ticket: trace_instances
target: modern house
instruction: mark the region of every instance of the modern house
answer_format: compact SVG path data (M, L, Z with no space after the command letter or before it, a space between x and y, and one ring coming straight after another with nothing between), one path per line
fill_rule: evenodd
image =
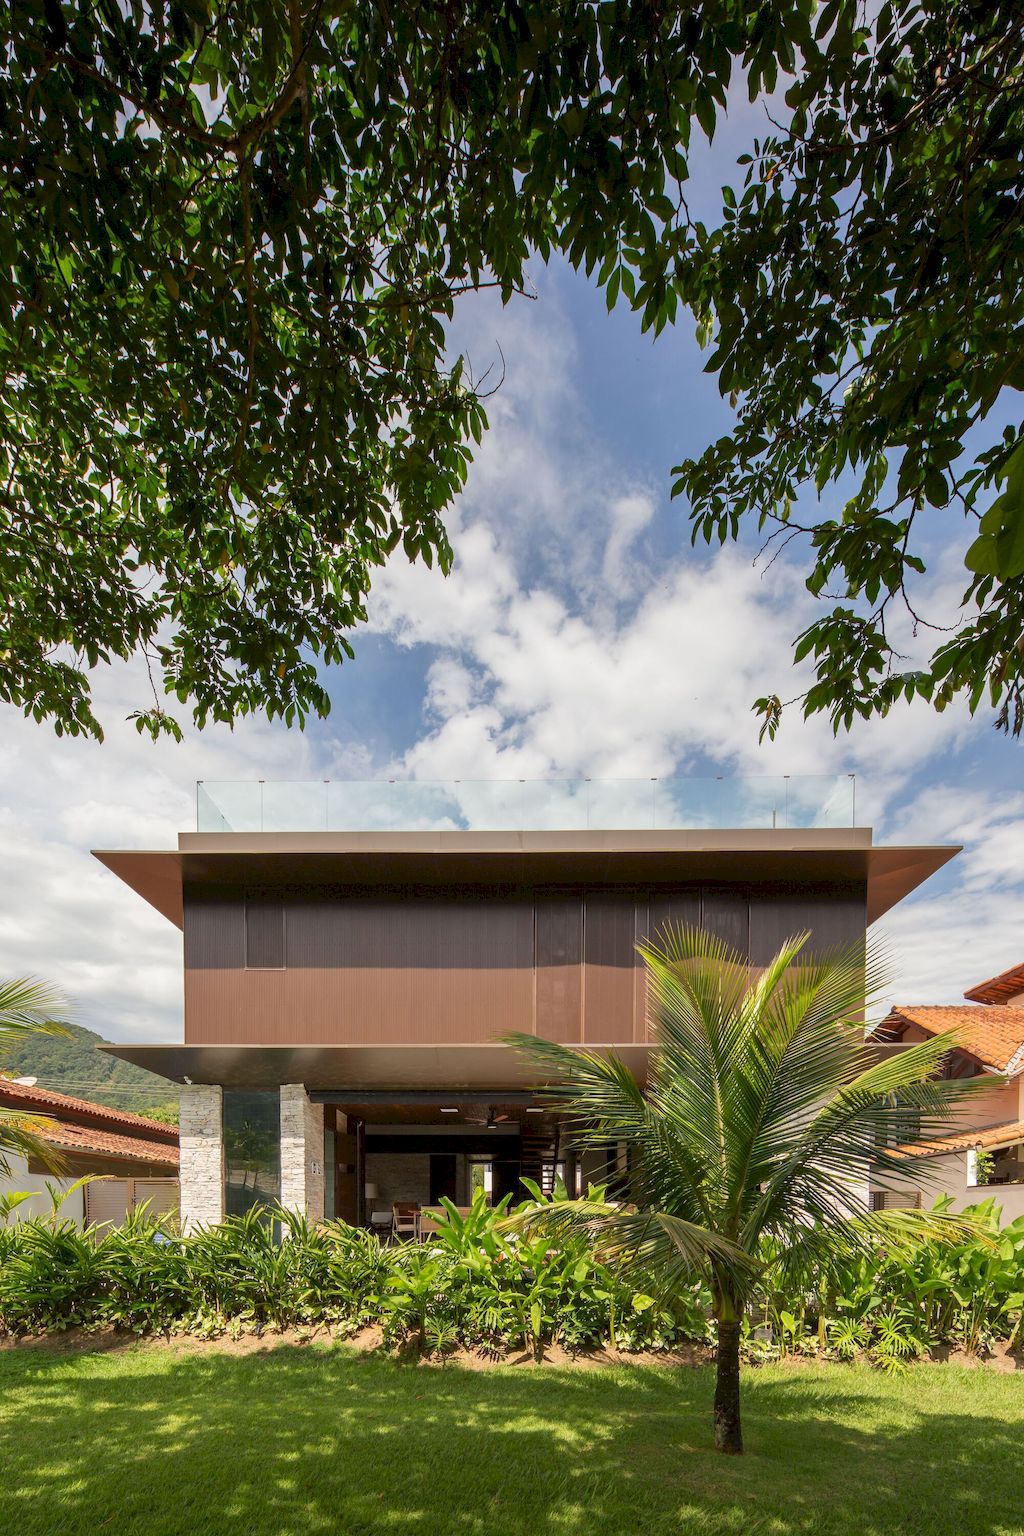
M854 782L840 779L451 784L199 785L197 832L181 833L176 850L97 852L102 863L184 932L184 1040L181 1044L109 1046L113 1053L181 1084L181 1198L186 1228L270 1199L310 1214L365 1220L371 1202L465 1200L479 1183L498 1197L523 1178L615 1179L618 1165L580 1167L556 1120L535 1101L529 1068L501 1039L514 1030L621 1055L642 1078L648 1051L644 971L635 944L670 923L704 924L760 965L794 932L808 929L817 948L850 942L957 853L953 847L876 847L870 829L854 825Z
M18 1154L8 1154L9 1173L0 1173L0 1196L28 1192L31 1196L12 1212L13 1221L52 1213L52 1202L47 1186L68 1193L60 1207L60 1218L83 1224L106 1222L120 1223L130 1211L145 1203L151 1211L167 1213L178 1207L178 1127L43 1088L34 1081L0 1076L0 1107L41 1119L31 1129L58 1154L64 1167L56 1175L41 1162ZM72 1186L87 1173L103 1180L76 1190Z
M1002 1209L1004 1223L1024 1214L1024 963L965 991L966 1005L938 1006L898 1005L871 1033L879 1043L908 1045L934 1035L956 1030L956 1049L951 1052L944 1069L949 1076L991 1076L993 1085L989 1092L979 1096L964 1119L963 1128L933 1144L928 1183L923 1189L875 1196L876 1205L930 1202L938 1195L950 1195L956 1211L993 1196Z

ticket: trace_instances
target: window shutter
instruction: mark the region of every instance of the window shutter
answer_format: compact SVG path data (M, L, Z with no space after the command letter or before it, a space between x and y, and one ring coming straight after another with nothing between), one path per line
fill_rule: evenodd
M246 944L246 967L254 969L282 969L285 963L284 907L280 901L270 901L247 896L245 912Z

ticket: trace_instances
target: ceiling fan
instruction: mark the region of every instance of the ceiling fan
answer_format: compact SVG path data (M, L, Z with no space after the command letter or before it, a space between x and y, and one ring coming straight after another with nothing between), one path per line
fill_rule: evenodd
M512 1115L500 1112L498 1106L492 1105L484 1110L483 1105L466 1116L468 1123L480 1125L487 1129L496 1129L498 1125L511 1122L516 1118Z

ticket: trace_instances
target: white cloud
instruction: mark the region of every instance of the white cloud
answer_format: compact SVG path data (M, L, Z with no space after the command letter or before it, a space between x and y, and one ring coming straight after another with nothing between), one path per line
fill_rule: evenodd
M477 687L476 679L470 670L453 657L447 656L434 662L427 673L426 709L443 721L466 714L473 703Z
M509 373L490 409L492 424L451 524L457 562L450 579L395 557L380 575L372 597L370 628L400 649L428 648L422 732L386 766L391 775L468 780L586 775L645 778L680 773L838 774L857 771L860 820L873 820L889 841L964 841L970 847L938 894L907 903L888 922L902 959L899 991L911 1000L952 1000L972 981L1022 958L1024 900L1017 882L1024 842L1024 796L1000 804L994 792L920 789L917 779L937 762L951 763L973 732L962 711L903 707L836 740L825 720L788 719L778 742L759 746L751 702L760 693L800 682L787 666L791 641L814 609L799 574L780 559L766 571L734 548L694 555L680 515L678 547L664 535L665 508L609 458L576 392L574 334L553 299L504 313L482 304L465 319L458 344L486 364L499 330ZM369 777L381 773L368 748L340 744L321 729L305 735L254 721L155 746L122 720L136 702L130 668L99 675L97 695L109 736L103 745L59 739L8 709L0 713L5 891L0 900L0 972L37 971L62 984L79 1004L81 1021L116 1039L173 1039L181 1028L180 934L88 856L93 846L173 847L178 831L193 825L195 779Z
M371 626L405 646L425 645L439 650L448 706L438 709L432 688L432 712L437 721L395 767L426 776L513 772L528 762L533 773L647 777L712 761L719 772L831 774L870 768L861 810L879 815L914 766L957 744L969 727L959 711L938 715L922 704L896 709L888 719L860 723L851 735L834 736L826 720L789 716L778 742L760 744L751 702L787 676L793 694L802 686L787 662L792 637L812 607L798 573L779 562L766 574L731 546L702 559L686 555L659 569L640 599L617 610L614 592L579 598L531 580L502 545L498 531L481 517L456 532L454 572L442 583L425 570L394 560L379 579L371 608ZM607 540L614 552L609 568L617 570L623 547L618 522ZM464 716L454 722L450 679L457 676ZM468 758L455 763L453 742Z
M628 557L637 538L650 524L655 514L654 502L649 495L634 492L617 497L610 506L611 530L605 547L602 571L604 581L610 586L630 592L642 578L642 569L630 568Z
M892 1000L909 1003L956 1002L969 987L1024 960L1024 793L1002 796L981 790L950 786L925 788L891 824L887 831L891 841L959 843L964 848L933 889L928 887L889 914L880 927L899 962L898 985L892 989Z

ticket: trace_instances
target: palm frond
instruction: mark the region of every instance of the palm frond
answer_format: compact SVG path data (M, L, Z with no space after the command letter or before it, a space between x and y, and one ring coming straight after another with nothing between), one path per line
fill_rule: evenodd
M659 1274L670 1285L693 1280L695 1274L706 1273L710 1265L738 1277L751 1275L759 1268L756 1260L719 1234L665 1212L638 1210L611 1202L581 1199L554 1201L519 1210L505 1220L503 1227L541 1232L556 1243L581 1234L592 1243L597 1258L625 1268L639 1267Z
M66 1035L69 1016L68 1004L60 990L41 979L29 976L0 979L0 1054L4 1045L19 1041L29 1034Z
M793 1170L815 1161L824 1168L837 1162L850 1167L863 1159L866 1167L916 1178L908 1153L950 1131L963 1107L1000 1080L989 1077L946 1079L936 1076L956 1040L955 1030L910 1046L880 1061L872 1060L869 1047L855 1053L862 1069L821 1106L793 1147L788 1167Z
M927 1160L908 1155L956 1125L962 1109L992 1079L948 1079L939 1074L956 1035L931 1039L881 1059L864 1038L864 1014L887 980L885 955L861 942L838 951L809 953L807 934L794 934L760 972L753 972L744 958L703 930L680 928L639 946L647 967L652 1049L644 1085L616 1058L523 1036L514 1041L535 1062L549 1102L566 1111L578 1147L629 1146L631 1212L569 1203L560 1219L607 1230L601 1241L620 1258L642 1250L652 1265L680 1276L700 1265L741 1304L757 1267L752 1262L767 1237L798 1252L808 1246L828 1247L895 1231L900 1222L921 1228L921 1218L865 1211L868 1180L894 1178L905 1186L928 1178Z
M606 1056L557 1044L534 1036L514 1035L506 1039L538 1067L537 1094L564 1114L569 1131L577 1147L606 1150L626 1139L638 1152L633 1175L645 1204L660 1208L668 1190L673 1195L675 1213L697 1225L707 1225L711 1214L703 1189L706 1181L702 1156L673 1126L654 1096L645 1093L631 1072L614 1053Z
M632 1073L614 1052L606 1056L585 1050L575 1049L531 1035L511 1034L505 1038L505 1043L515 1047L536 1066L538 1074L535 1092L553 1108L561 1110L574 1122L579 1122L578 1135L593 1134L595 1144L604 1145L613 1129L632 1127L645 1113L644 1095ZM590 1131L596 1125L609 1127L608 1132Z
M836 1219L824 1224L809 1224L793 1229L776 1257L775 1267L783 1283L800 1284L811 1268L827 1268L833 1264L877 1254L879 1242L889 1254L914 1253L923 1242L955 1243L970 1239L993 1249L998 1248L998 1241L982 1222L972 1216L940 1210L907 1208L876 1211L853 1211L844 1219Z
M0 1107L0 1171L6 1176L10 1174L9 1158L12 1154L39 1161L48 1171L60 1175L64 1170L66 1165L63 1157L41 1134L51 1122L50 1117L22 1112Z

